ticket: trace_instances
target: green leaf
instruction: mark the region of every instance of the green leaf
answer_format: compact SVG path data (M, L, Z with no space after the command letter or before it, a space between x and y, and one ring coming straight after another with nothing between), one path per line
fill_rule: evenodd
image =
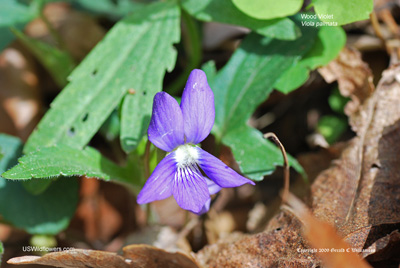
M1 51L9 45L15 38L15 36L14 36L9 28L10 27L0 27L0 51Z
M111 18L116 19L120 18L132 12L139 10L146 4L129 0L95 0L97 1L89 0L68 0L76 7L88 11L94 14L102 15L106 15Z
M369 19L369 15L373 9L373 0L350 0L352 1L344 0L333 1L329 0L313 0L313 4L315 12L317 13L320 20L333 25L342 25L361 20Z
M52 235L47 235L39 234L37 235L33 235L30 239L30 245L32 245L34 247L43 247L52 248L57 246L57 241L56 237Z
M42 193L48 188L51 183L57 179L58 178L53 178L55 179L48 179L32 180L28 180L22 181L22 184L25 189L30 193L34 195L38 195Z
M123 101L121 111L121 132L120 137L122 148L126 153L130 153L135 149L147 130L151 117L153 98L156 93L162 90L162 83L166 70L170 72L173 70L176 60L176 53L172 45L179 41L180 32L179 9L175 6L169 12L158 18L158 22L151 28L149 33L141 38L141 46L136 46L135 54L135 58L132 59L135 63L133 67L136 70L130 75L133 87L128 92Z
M295 14L299 11L303 4L303 0L280 0L278 3L274 0L254 0L250 1L246 0L232 0L236 7L249 16L258 19L271 19L284 17Z
M22 153L22 142L17 138L4 134L0 134L0 151L3 157L1 158L0 163L0 174L7 170L9 168L16 164L18 158ZM1 181L0 186L2 185L4 181L5 180Z
M262 180L263 176L271 174L275 169L276 166L283 166L283 158L280 149L274 144L264 138L261 132L246 125L243 125L227 133L223 138L223 143L230 146L235 158L238 163L240 168L245 175L250 178L257 181ZM288 155L289 164L300 173L305 173L300 165L292 156Z
M343 96L340 92L337 86L331 93L328 99L329 105L333 111L345 116L344 109L350 98L346 97Z
M24 153L33 152L36 148L49 146L59 143L63 143L76 148L83 148L90 140L113 111L119 104L124 96L133 88L141 95L145 90L141 87L148 84L157 85L161 82L160 77L164 76L165 68L171 69L176 58L176 52L171 46L160 55L160 50L165 47L165 39L179 41L179 34L176 30L179 25L179 9L176 3L166 2L159 2L148 6L117 23L108 33L105 37L73 72L70 77L70 82L67 86L57 97L51 105L51 109L47 112L35 131L30 136L24 149ZM156 50L158 58L152 55ZM143 119L137 118L142 123Z
M312 48L297 64L285 72L279 79L275 85L276 89L284 93L288 93L298 88L308 80L310 71L316 68L327 64L334 59L335 59L344 46L346 41L346 35L344 31L341 27L330 27L326 26L319 28L317 38Z
M125 168L119 166L104 157L95 149L87 147L83 150L77 149L63 144L60 144L49 147L45 147L22 157L18 160L19 164L1 175L8 179L15 179L22 180L36 178L51 178L61 176L83 176L97 178L105 180L111 180L127 184L139 184L133 180L133 166L129 165Z
M184 0L182 3L183 8L190 14L196 18L203 21L210 21L243 26L249 28L258 33L273 38L287 40L294 40L300 36L300 30L293 21L288 18L284 18L268 20L261 20L252 18L246 15L238 9L236 7L231 0L204 0L200 1L196 0Z
M6 180L0 176L0 213L4 221L8 222L19 228L21 228L32 234L56 234L66 228L75 211L78 201L78 183L76 179L66 178L60 179L53 183L46 191L39 195L34 195L26 191L21 182ZM0 146L4 156L0 162L0 174L17 163L17 158L22 154L22 142L18 139L4 134L0 134Z
M37 16L39 11L38 4L34 2L29 6L23 4L16 0L8 0L4 1L0 1L0 52L11 43L15 38L14 34L11 32L10 27L18 28L20 30L24 29L25 24Z
M283 163L282 156L278 157L279 149L264 141L260 132L247 126L247 122L258 105L265 100L272 90L274 84L281 75L298 61L312 46L316 33L313 27L304 27L302 37L294 41L280 41L252 34L245 39L224 68L210 82L210 86L214 90L216 107L216 117L213 132L217 140L231 147L234 156L242 172L255 180L261 180L263 175L271 173L277 163ZM294 164L298 171L302 172L301 166ZM292 165L296 162L292 161Z
M217 70L216 65L214 61L209 61L204 64L203 64L201 68L205 73L207 77L208 81L212 81L215 77L217 73Z
M318 34L313 47L303 58L301 61L304 65L309 67L310 69L314 69L318 67L323 66L327 64L334 59L335 59L344 46L346 42L346 34L344 30L340 27L320 27L318 33Z
M23 32L13 29L13 32L17 37L38 59L52 76L55 82L61 87L66 85L67 81L67 77L75 66L75 64L71 56L66 52L58 49L52 46L38 40L26 36Z
M15 226L23 229L32 234L56 234L65 229L68 225L70 220L75 212L78 201L78 193L79 187L76 179L68 178L61 178L49 186L47 190L40 195L33 195L26 191L20 182L12 182L1 179L5 182L0 188L0 211L5 220L11 223Z
M30 7L16 0L0 1L0 27L7 26L12 26L21 23L25 23L33 19L38 13L38 11L34 2Z
M120 127L121 125L118 111L114 110L109 117L100 128L100 132L108 141L112 141L119 137L120 133Z
M317 129L319 133L323 135L326 140L329 144L332 144L337 141L340 136L345 132L348 127L347 119L344 117L340 117L331 115L327 115L322 117L318 123Z

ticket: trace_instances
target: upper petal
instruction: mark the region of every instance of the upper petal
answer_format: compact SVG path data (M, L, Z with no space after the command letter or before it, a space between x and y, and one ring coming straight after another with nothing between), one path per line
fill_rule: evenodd
M148 130L148 135L149 139L154 145L163 150L169 152L179 145L182 145L184 142L184 136L183 119L182 112L176 100L168 94L164 92L160 92L155 95L153 103L153 108L152 115L150 123Z
M247 183L254 185L254 182L240 175L217 158L205 151L200 148L197 148L198 152L199 152L198 163L201 168L208 177L221 187L226 188L235 187L240 186Z
M175 176L173 185L173 194L179 206L184 209L192 212L198 214L206 203L210 196L205 178L201 174L197 167L193 166L188 166L190 167L178 168Z
M138 195L137 200L137 204L142 204L164 199L172 195L173 186L173 182L176 170L176 163L174 157L174 153L171 153L164 158L157 166L151 175Z
M209 134L214 124L215 116L214 95L210 87L209 87L205 73L201 70L195 69L190 74L182 95L181 108L183 113L184 129L187 143L192 143L197 144L204 140Z

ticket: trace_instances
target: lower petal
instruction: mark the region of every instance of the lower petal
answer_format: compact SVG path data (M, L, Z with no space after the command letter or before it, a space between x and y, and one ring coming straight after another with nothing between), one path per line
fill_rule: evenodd
M197 148L199 154L198 163L201 168L208 177L221 187L226 188L236 187L245 184L250 184L255 185L254 182L240 175L217 158L205 151L200 148Z
M209 198L203 206L200 212L198 213L195 214L201 215L209 211L211 203L211 198Z
M174 175L176 171L176 163L174 157L174 153L171 153L164 158L157 166L138 195L137 200L138 204L143 204L167 198L172 195L172 191Z
M173 186L173 194L179 206L184 209L192 212L198 214L202 209L204 205L210 197L205 178L201 174L196 166L188 166L183 168L177 168L175 175Z
M218 193L222 188L215 183L211 180L207 178L206 179L207 185L210 196L211 195ZM196 214L201 215L207 212L210 208L211 202L211 198L209 198L203 206L200 212Z

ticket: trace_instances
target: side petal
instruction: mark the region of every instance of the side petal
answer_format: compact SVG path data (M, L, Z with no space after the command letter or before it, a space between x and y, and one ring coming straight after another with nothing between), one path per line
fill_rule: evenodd
M209 192L210 196L211 195L218 193L222 188L211 180L207 178L206 179L207 185Z
M210 199L210 196L205 178L201 175L200 171L195 167L189 166L191 167L178 168L175 174L173 190L173 194L179 206L184 209L192 212L198 214L208 199Z
M181 107L183 115L185 136L186 136L186 142L196 144L204 140L209 134L214 124L215 116L214 95L210 87L209 87L205 73L201 70L196 69L191 72L183 92L181 104Z
M163 92L159 92L154 96L152 115L148 130L148 137L151 142L156 146L164 151L171 152L176 146L184 144L184 136L183 119L182 112L176 100L167 93Z
M198 152L199 152L198 163L201 168L208 177L221 187L228 188L240 186L247 183L250 184L255 185L254 182L240 175L217 158L205 151L200 148L197 148Z
M173 186L173 182L176 170L176 164L173 152L164 158L157 166L151 175L138 195L137 200L137 204L143 204L167 198L172 195Z

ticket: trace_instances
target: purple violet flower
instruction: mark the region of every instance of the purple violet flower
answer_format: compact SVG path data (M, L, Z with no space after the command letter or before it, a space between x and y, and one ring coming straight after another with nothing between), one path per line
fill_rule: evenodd
M195 145L203 141L209 134L213 126L215 117L214 96L212 91L207 82L206 74L202 71L195 69L191 73L184 89L180 106L176 100L165 92L160 92L155 95L151 120L148 130L148 138L155 146L165 151L169 152L163 160L157 166L139 194L137 200L139 204L165 199L173 195L180 207L197 214L202 214L209 210L211 200L210 195L217 193L222 188L236 187L247 183L255 185L252 181L240 175L226 165L222 161ZM201 169L207 177L202 176Z

